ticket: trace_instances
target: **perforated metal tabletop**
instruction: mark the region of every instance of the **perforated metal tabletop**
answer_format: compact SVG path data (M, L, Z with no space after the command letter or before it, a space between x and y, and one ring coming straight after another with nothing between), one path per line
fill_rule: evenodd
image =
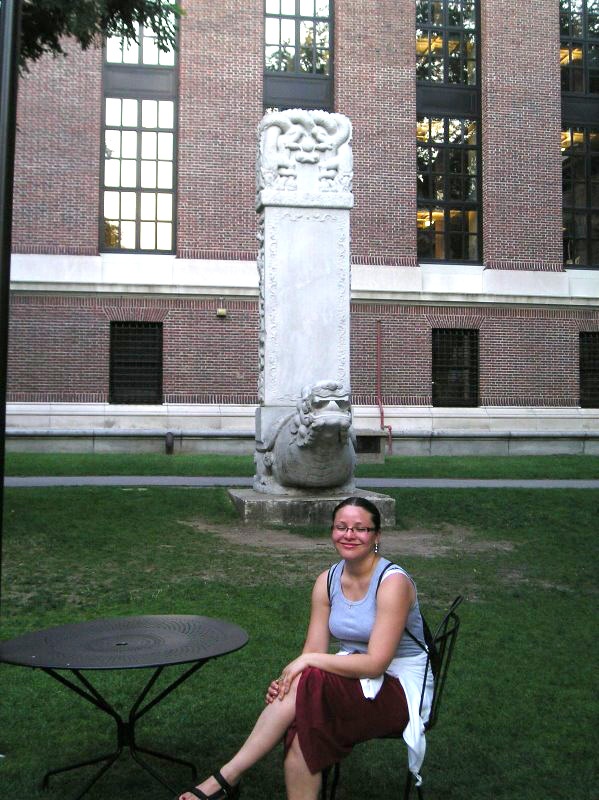
M22 666L52 669L87 670L122 669L167 666L213 658L238 650L248 642L247 633L239 626L223 620L195 615L146 615L88 621L64 625L24 634L11 640L0 642L0 661Z

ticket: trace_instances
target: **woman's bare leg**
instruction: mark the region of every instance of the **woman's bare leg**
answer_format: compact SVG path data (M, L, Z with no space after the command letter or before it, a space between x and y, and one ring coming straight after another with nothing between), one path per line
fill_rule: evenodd
M281 701L277 699L266 706L258 718L252 731L238 752L221 769L221 773L226 780L233 785L239 781L244 772L272 750L280 741L295 717L297 678L293 683L289 692ZM214 778L210 777L198 786L208 796L221 788ZM180 796L180 800L196 800L192 794L186 793Z
M317 800L321 785L321 773L312 774L307 765L299 743L298 736L296 735L288 752L284 762L285 772L285 779L287 794L287 800Z

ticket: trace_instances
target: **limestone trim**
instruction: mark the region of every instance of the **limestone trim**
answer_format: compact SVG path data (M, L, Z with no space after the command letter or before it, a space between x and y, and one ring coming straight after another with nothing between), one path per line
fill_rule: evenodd
M14 292L35 294L56 293L75 295L141 295L149 297L172 296L214 296L255 298L258 294L259 279L256 261L234 261L199 259L177 259L173 256L146 256L138 258L127 254L96 257L45 254L31 255L14 254L11 263L11 287ZM599 269L569 269L554 272L507 269L487 269L482 265L422 264L416 267L391 263L367 264L354 258L351 270L352 299L363 301L427 303L511 305L599 306Z

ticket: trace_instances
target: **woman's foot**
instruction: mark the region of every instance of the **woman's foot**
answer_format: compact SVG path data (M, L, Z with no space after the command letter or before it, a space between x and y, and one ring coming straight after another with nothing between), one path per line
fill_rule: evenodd
M203 782L192 789L187 791L180 796L179 800L197 800L198 797L202 800L233 800L239 796L239 785L231 785L219 770Z

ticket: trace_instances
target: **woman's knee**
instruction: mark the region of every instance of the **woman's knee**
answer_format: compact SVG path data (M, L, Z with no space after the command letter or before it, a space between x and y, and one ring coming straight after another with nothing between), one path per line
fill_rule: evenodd
M321 682L323 681L326 674L326 671L314 666L309 666L302 671L301 676L302 681L306 681L310 682L315 680Z

